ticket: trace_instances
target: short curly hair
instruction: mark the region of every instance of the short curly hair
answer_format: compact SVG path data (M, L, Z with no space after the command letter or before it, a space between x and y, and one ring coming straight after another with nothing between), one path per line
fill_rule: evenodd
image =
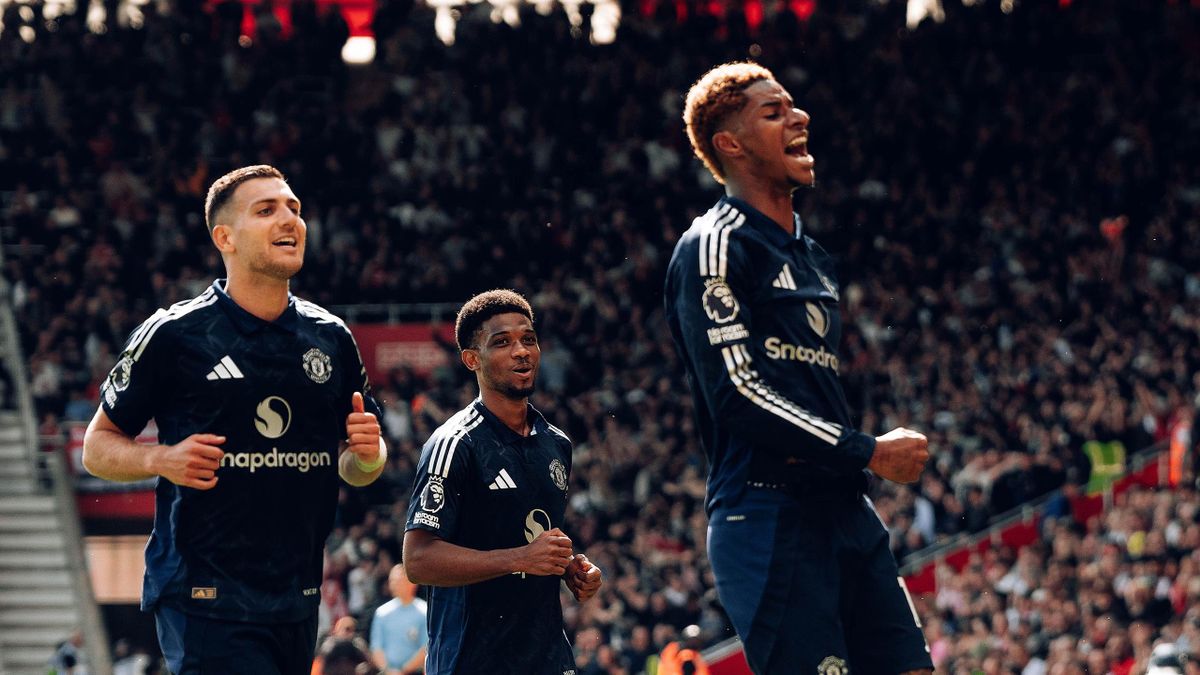
M730 62L712 68L693 84L687 93L683 116L688 137L695 155L702 161L718 182L724 184L724 172L712 141L713 135L718 132L729 117L744 107L748 100L744 92L750 86L760 81L776 79L770 70L754 62Z
M479 331L487 320L499 314L513 312L526 316L532 324L534 320L533 310L527 300L517 292L507 289L494 289L476 295L466 302L458 312L455 324L455 338L460 351L473 348Z

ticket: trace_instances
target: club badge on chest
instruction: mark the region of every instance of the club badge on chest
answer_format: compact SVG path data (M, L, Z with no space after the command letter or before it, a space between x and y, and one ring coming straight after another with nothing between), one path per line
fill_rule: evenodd
M314 347L310 349L303 355L302 360L303 367L305 372L311 380L319 384L325 383L330 377L332 373L332 365L331 358L326 354Z

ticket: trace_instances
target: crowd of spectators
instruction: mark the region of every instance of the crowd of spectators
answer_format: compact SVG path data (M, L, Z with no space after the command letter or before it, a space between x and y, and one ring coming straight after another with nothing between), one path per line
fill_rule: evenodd
M688 149L680 119L683 92L708 66L751 56L772 68L809 113L820 185L796 200L807 230L840 258L845 331L840 371L863 429L877 434L901 424L929 433L934 459L919 485L884 489L877 502L901 556L962 532L980 532L998 512L1088 474L1085 440L1119 441L1132 452L1164 438L1177 421L1191 417L1200 377L1200 230L1200 14L1192 3L1018 3L1006 14L992 1L967 8L946 0L946 22L904 30L904 3L821 2L809 20L772 10L754 30L735 7L719 18L708 3L626 3L616 42L596 46L561 14L521 10L521 27L492 22L487 4L465 6L450 48L436 39L432 12L421 4L385 3L376 17L377 57L368 66L348 67L337 57L347 26L307 2L291 2L294 30L286 39L265 12L252 39L240 38L241 7L179 2L166 14L147 4L142 24L89 32L80 13L29 21L10 4L0 36L0 239L43 433L91 418L101 381L130 331L156 308L194 296L221 270L202 220L203 195L212 179L237 166L266 161L282 168L302 201L309 228L308 258L292 290L320 304L457 302L491 286L515 287L534 303L544 352L538 406L576 441L569 534L608 575L602 594L584 606L565 603L585 674L628 669L691 623L715 639L729 635L705 558L704 461L694 433L686 386L661 315L661 281L675 239L721 193ZM419 444L476 393L465 369L448 367L425 376L400 368L375 384L394 452L384 479L366 490L345 492L329 553L321 613L327 627L343 614L369 619L398 549ZM978 628L964 619L931 622L931 635ZM997 618L971 610L991 635ZM25 22L36 35L27 42L15 28Z
M1079 673L1123 675L1147 672L1151 665L1174 668L1173 672L1200 673L1200 499L1192 487L1176 492L1138 488L1122 495L1112 509L1082 525L1066 518L1046 522L1039 541L1018 551L1004 547L973 556L961 573L944 566L939 572L938 591L917 601L926 620L926 636L937 671L949 673L1020 673L1027 675Z

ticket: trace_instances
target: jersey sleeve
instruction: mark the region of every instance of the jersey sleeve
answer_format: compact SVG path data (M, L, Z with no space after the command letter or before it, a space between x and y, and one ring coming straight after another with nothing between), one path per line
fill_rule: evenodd
M375 610L369 634L369 648L373 651L381 651L384 649L383 642L383 621L379 609Z
M745 245L736 238L714 231L711 237L700 236L681 243L670 265L665 294L666 308L678 351L687 363L693 385L724 429L753 443L755 447L788 455L798 455L809 461L841 471L864 469L876 445L873 437L818 416L780 393L779 388L756 371L748 344L755 339L755 325L751 301L753 262Z
M161 389L165 384L165 380L159 376L164 371L157 366L161 355L170 351L168 344L172 339L164 311L160 310L133 331L127 340L119 358L100 387L101 406L108 417L127 435L133 437L143 430L156 411L155 404L164 397Z
M450 540L456 535L458 518L469 478L469 465L468 458L471 442L466 430L443 427L433 434L423 447L417 468L407 514L406 529L421 529L429 531L444 539Z
M344 366L350 375L346 378L347 388L343 397L346 407L346 415L351 411L351 396L356 391L362 394L364 398L364 411L375 414L382 426L383 416L382 407L372 394L372 389L362 356L352 333L347 327L341 355Z

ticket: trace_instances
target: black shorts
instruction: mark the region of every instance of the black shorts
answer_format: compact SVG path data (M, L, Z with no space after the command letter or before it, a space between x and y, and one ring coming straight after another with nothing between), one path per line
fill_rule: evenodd
M858 494L798 500L775 490L751 488L738 506L716 508L709 521L708 550L720 598L743 644L748 663L756 674L889 675L933 667L917 614L889 548L887 533L869 500Z
M155 613L159 641L167 667L172 675L309 675L313 664L317 627L317 616L294 623L265 624L228 621L187 614L160 605Z

